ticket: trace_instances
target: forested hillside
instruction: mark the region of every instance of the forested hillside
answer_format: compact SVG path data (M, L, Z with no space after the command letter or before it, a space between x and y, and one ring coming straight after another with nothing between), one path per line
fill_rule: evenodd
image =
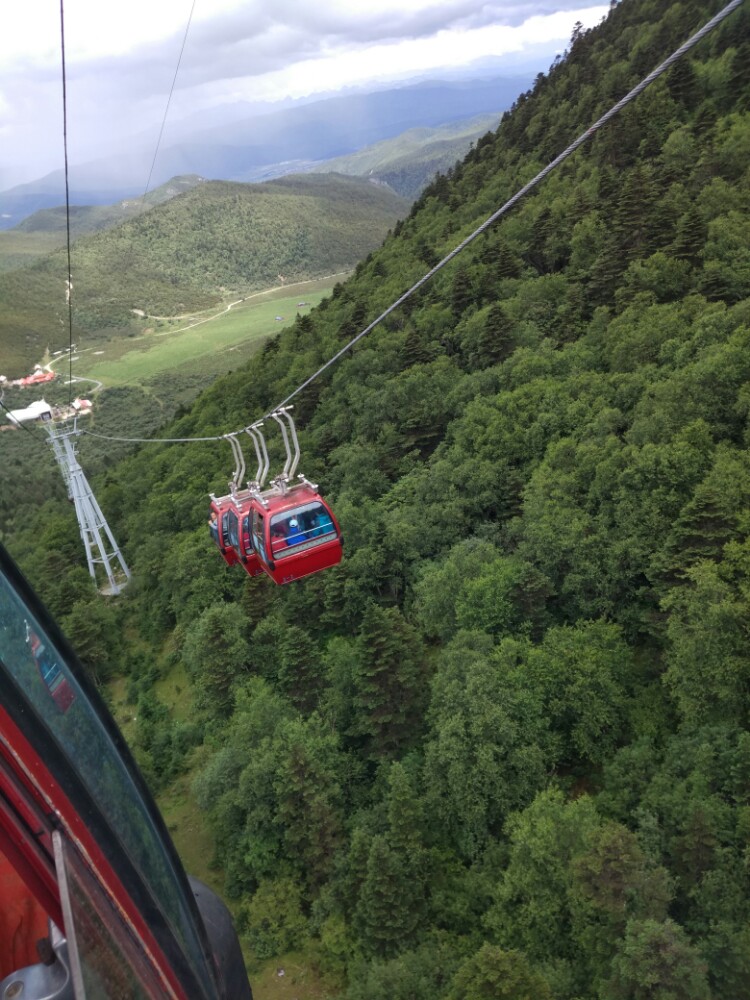
M71 205L69 216L64 205L53 208L38 210L23 220L11 230L6 230L0 238L0 249L8 237L15 233L57 233L64 243L69 222L72 238L105 229L138 215L198 185L205 183L205 179L197 175L175 176L166 183L146 193L141 197L120 201L111 205Z
M143 322L134 312L170 317L212 307L228 295L238 295L280 283L280 275L292 281L349 270L382 240L388 231L408 211L408 202L386 189L361 179L333 175L284 178L262 184L242 184L219 181L206 182L116 227L77 239L73 246L75 341L80 342L95 336L124 336L142 331ZM45 349L68 346L65 282L68 272L67 251L62 248L24 267L0 275L0 347L7 373L40 360Z
M207 492L223 489L232 465L228 446L207 444L145 446L97 481L98 495L135 574L124 600L108 605L89 593L68 505L46 505L39 524L15 535L12 545L100 682L122 671L137 709L136 750L156 791L189 767L245 941L259 959L301 949L348 1000L710 1000L750 998L750 202L750 12L745 5L548 179L509 216L482 236L296 400L305 474L319 483L338 514L347 546L341 566L283 589L224 566L206 530ZM573 36L570 50L457 167L425 190L409 216L324 304L268 345L252 365L216 383L166 434L181 437L215 435L244 426L277 404L719 9L714 1L622 0L598 29ZM175 722L155 692L158 679L182 663L193 684L191 722Z

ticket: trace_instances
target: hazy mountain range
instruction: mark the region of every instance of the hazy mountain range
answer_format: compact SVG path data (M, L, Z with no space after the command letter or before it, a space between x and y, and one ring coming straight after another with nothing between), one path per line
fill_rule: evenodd
M434 127L481 115L501 115L531 83L531 74L447 82L435 81L371 93L340 96L244 118L207 129L181 130L182 140L160 149L149 186L161 185L176 175L198 174L204 177L248 182L318 169L328 160L346 156L417 127ZM136 141L121 155L69 168L70 200L74 205L107 205L144 194L154 156L153 142ZM11 228L37 210L61 205L65 199L64 173L60 170L34 181L0 192L0 229Z

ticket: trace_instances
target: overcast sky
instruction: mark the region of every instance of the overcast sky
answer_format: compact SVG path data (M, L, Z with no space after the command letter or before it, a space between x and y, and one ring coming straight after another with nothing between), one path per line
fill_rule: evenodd
M189 19L193 13L162 142L168 142L170 126L192 114L208 128L225 105L234 102L277 102L331 93L347 87L381 86L417 75L434 77L481 60L494 60L494 69L513 75L524 56L537 62L537 70L546 70L555 52L565 49L576 20L591 28L605 16L609 5L583 0L254 0L148 0L64 0L69 158L75 164L110 154L118 143L136 134L157 139ZM60 0L7 0L0 15L0 189L37 178L63 165Z

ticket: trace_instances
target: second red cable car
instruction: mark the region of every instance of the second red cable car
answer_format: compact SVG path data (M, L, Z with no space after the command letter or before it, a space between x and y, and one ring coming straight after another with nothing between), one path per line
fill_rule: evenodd
M251 577L262 575L264 571L253 548L250 536L251 510L252 495L246 490L217 500L212 497L211 512L217 511L216 521L212 518L209 524L211 535L229 566L239 562Z

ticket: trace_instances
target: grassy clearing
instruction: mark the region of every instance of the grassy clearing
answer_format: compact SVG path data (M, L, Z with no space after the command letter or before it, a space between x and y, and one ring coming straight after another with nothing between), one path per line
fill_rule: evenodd
M214 853L213 839L202 814L191 794L190 787L193 777L190 771L179 777L172 785L157 797L158 805L173 841L186 871L208 885L222 897L224 893L224 881L223 872L211 866Z
M128 682L126 677L119 677L108 684L108 689L105 695L109 708L128 745L132 748L134 743L136 707L127 701L127 692Z
M337 995L337 991L326 984L311 967L303 953L291 953L276 958L256 969L250 968L250 978L253 991L254 1000L324 1000Z
M210 867L213 854L212 837L203 816L189 791L194 771L188 770L155 798L186 870L210 886L221 895L223 891L223 873ZM155 692L160 700L169 706L171 714L181 721L189 718L192 710L192 697L189 682L183 666L179 664L156 682ZM134 747L136 712L136 706L127 703L127 679L121 676L108 684L108 699L112 713L128 744Z
M98 346L82 347L74 364L74 374L99 380L106 386L142 383L160 372L192 367L203 359L211 359L214 369L217 355L226 354L225 363L233 364L232 352L242 351L243 361L250 347L256 351L267 337L274 335L294 320L298 312L306 313L331 292L332 279L301 283L292 287L260 293L249 297L221 313L173 320L147 318L143 320L144 331L141 335Z
M159 679L154 686L154 691L158 699L167 705L173 717L180 722L191 720L193 710L192 687L183 663L181 661L171 669L168 675Z

